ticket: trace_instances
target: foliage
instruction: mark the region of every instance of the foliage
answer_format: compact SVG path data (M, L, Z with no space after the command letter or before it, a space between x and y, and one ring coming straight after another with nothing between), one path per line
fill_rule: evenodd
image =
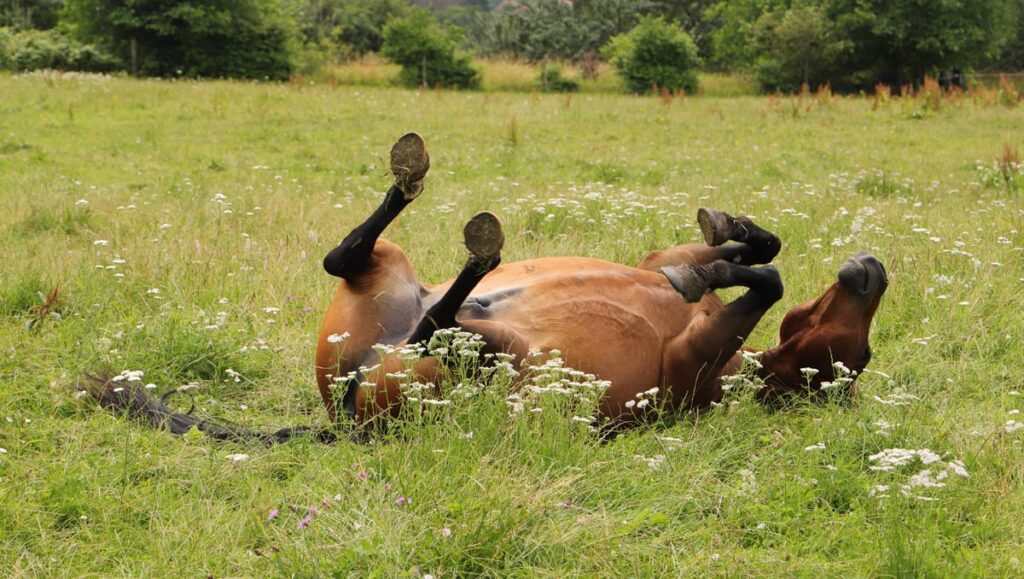
M404 17L392 19L384 28L381 54L393 62L402 66L400 77L402 84L409 87L434 87L477 88L480 82L479 72L471 65L469 57L457 54L456 49L463 36L460 29L441 25L428 11L416 10Z
M407 1L401 0L302 0L297 10L298 25L303 42L322 52L327 59L333 61L345 60L372 52L380 51L383 43L383 29L388 20L407 15L411 9Z
M579 82L575 79L563 76L561 66L550 64L541 67L537 80L537 84L542 92L578 92L580 87Z
M696 72L700 62L694 42L678 25L667 22L662 17L645 17L629 32L612 38L604 50L605 55L611 61L631 92L643 94L653 90L684 91L691 93L696 92L698 83Z
M81 39L99 44L116 55L140 75L203 77L234 77L277 80L287 79L292 70L293 42L292 23L286 18L281 0L190 0L168 3L158 0L140 0L129 3L118 0L67 0L62 17Z
M561 0L523 0L505 5L487 19L479 41L482 52L493 55L502 55L534 61L550 58L575 59L587 51L596 50L605 45L611 37L629 30L651 6L648 1L616 0L587 0L575 2L565 2Z
M0 27L0 70L12 70L21 72L44 69L90 72L111 72L119 69L121 65L120 61L108 53L90 44L84 44L68 37L54 30L26 30L15 34Z
M782 13L772 12L765 14L757 21L754 34L760 55L755 66L756 76L763 89L770 91L798 92L804 84L812 90L829 83L834 76L836 61L849 43L837 39L834 23L819 8L808 6L796 6Z
M59 13L63 0L0 0L0 28L9 27L17 30L36 29L51 29L57 25Z
M712 38L715 65L729 69L757 71L768 89L793 90L805 81L811 84L829 83L840 90L868 90L879 82L897 87L921 82L924 76L955 68L968 69L995 62L1015 34L1021 0L981 0L970 2L921 2L917 0L809 0L803 3L784 0L731 0L720 2L707 13L716 23Z

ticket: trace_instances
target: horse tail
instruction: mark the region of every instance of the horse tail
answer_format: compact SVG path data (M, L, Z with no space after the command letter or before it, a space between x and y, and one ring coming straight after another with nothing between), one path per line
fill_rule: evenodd
M221 424L194 415L195 403L186 413L176 412L165 404L168 398L183 391L177 389L171 390L158 397L153 396L145 389L133 384L114 381L110 376L85 373L78 385L79 390L88 394L104 408L116 415L126 416L130 419L145 423L156 429L166 430L176 435L183 435L195 429L216 440L242 442L257 441L268 446L284 442L296 436L308 436L319 442L331 444L337 440L337 433L330 429L316 429L304 426L283 428L268 434L230 425Z

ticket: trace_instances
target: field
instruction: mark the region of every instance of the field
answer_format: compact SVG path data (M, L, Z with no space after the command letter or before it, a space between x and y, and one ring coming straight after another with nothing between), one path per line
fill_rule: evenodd
M38 75L0 79L0 449L0 570L11 576L678 576L683 575L1020 576L1024 547L1024 416L1024 315L1024 175L1012 153L1024 149L1024 107L1002 106L989 94L950 100L816 97L644 98L606 94L557 95L427 92L320 84L196 83ZM873 360L853 405L808 405L769 413L746 390L730 392L723 406L701 416L679 416L601 445L555 406L539 417L508 417L502 398L490 397L442 409L436 419L411 419L371 444L322 445L302 439L272 448L213 442L197 434L178 438L116 417L77 397L73 387L83 370L139 370L161 392L192 383L198 413L254 428L327 423L313 381L314 340L335 284L319 265L323 255L376 206L389 182L385 155L394 139L410 129L426 135L433 158L426 191L385 235L404 247L425 282L452 277L464 259L459 232L467 217L486 208L502 217L508 234L504 260L582 254L632 264L652 249L698 240L695 209L705 205L754 216L786 242L777 260L787 291L747 343L772 347L785 311L824 292L844 259L864 249L886 263L892 280L872 329ZM920 451L884 471L875 454L894 448ZM59 286L59 298L43 310L43 297Z

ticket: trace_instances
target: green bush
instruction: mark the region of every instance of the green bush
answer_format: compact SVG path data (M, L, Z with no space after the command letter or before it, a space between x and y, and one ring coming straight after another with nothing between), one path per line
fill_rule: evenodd
M462 37L460 29L453 27L444 27L428 12L416 9L407 16L390 20L384 28L381 54L401 67L400 80L403 85L410 87L426 86L431 87L476 88L480 85L480 74L471 64L468 56L456 54L456 49Z
M542 68L538 77L537 82L539 89L544 92L578 92L580 86L578 80L571 78L567 78L563 76L561 67L557 65L547 65Z
M629 91L640 94L659 90L696 92L698 84L696 71L701 63L694 40L676 24L667 22L661 17L645 17L628 33L614 36L602 51L615 67L618 73L624 80Z
M36 30L28 30L12 34L8 29L0 29L0 69L23 71L51 69L106 73L116 70L121 66L118 59L92 45L80 43L53 30L42 31Z
M793 7L783 14L769 13L761 17L755 25L755 44L762 55L755 64L755 76L764 91L799 92L804 85L815 91L835 76L833 65L847 45L836 38L834 24L821 9L814 7Z
M66 0L61 21L85 41L93 42L119 57L126 67L143 76L228 77L276 80L286 80L292 72L296 38L294 23L287 14L285 0L181 0L174 2L159 0L135 0L127 4L122 0Z

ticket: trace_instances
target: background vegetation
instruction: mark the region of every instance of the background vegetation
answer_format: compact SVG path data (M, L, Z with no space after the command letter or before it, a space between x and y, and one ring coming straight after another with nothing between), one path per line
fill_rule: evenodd
M844 98L825 92L790 97L642 98L614 94L540 95L408 90L321 84L159 81L38 72L0 78L0 247L0 568L10 575L294 576L628 575L1019 576L1024 528L1024 451L1021 426L1024 356L1020 319L1024 217L1024 109L994 88L947 95L931 90L911 97ZM483 208L499 213L507 230L506 260L583 254L631 264L653 249L700 239L694 212L703 204L751 215L786 241L777 263L788 289L749 340L754 347L773 346L783 314L833 283L840 261L863 249L885 261L892 281L872 328L873 361L854 404L768 412L737 388L714 413L675 417L601 446L561 409L511 420L503 398L473 400L431 420L410 420L373 444L323 446L303 440L272 448L173 437L115 417L76 397L72 385L84 369L139 370L158 393L191 384L199 413L257 428L326 422L312 374L315 337L336 282L321 271L321 256L377 205L388 182L387 149L397 136L413 128L428 136L433 166L424 193L386 234L405 248L424 282L439 282L455 274L465 255L457 232L467 218ZM876 455L890 448L914 451L904 464L885 471ZM950 469L959 460L968 478Z
M805 84L813 91L825 85L838 92L874 91L879 83L900 91L903 86L919 87L927 76L982 70L1018 71L1024 62L1024 0L985 0L938 2L901 0L521 0L502 2L475 0L419 2L428 8L400 0L189 0L180 2L101 0L0 0L0 63L0 67L20 71L48 68L102 72L118 70L146 76L179 77L233 77L280 80L296 75L319 76L323 71L372 53L390 54L403 71L391 80L399 84L480 87L480 80L470 71L469 56L536 63L535 77L552 61L575 66L584 79L595 76L602 55L612 58L611 38L627 35L644 18L662 18L693 43L696 59L687 50L672 60L669 72L664 61L644 64L650 70L661 69L673 79L667 90L676 90L675 79L692 76L702 62L706 71L752 76L762 91L799 92ZM385 31L390 21L414 26L406 29L399 46L386 47ZM651 85L632 81L633 73L620 69L627 91L648 91ZM419 73L409 63L415 51ZM552 83L541 82L540 89L551 90Z

